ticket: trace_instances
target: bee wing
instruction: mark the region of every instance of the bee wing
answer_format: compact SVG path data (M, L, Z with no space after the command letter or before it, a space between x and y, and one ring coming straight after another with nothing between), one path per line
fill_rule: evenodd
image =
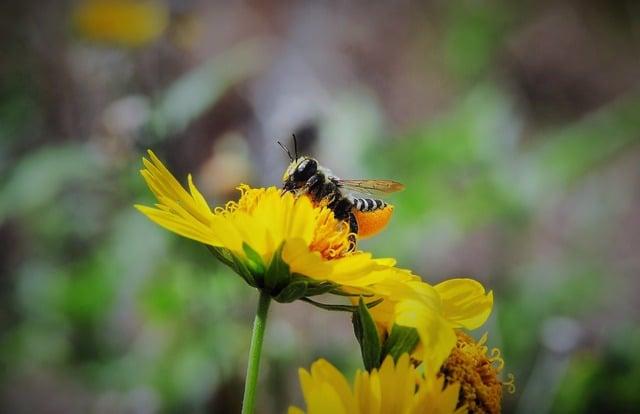
M404 185L395 181L387 180L363 179L365 180L338 180L338 185L343 188L349 191L373 196L380 197L390 193L400 191L404 189Z

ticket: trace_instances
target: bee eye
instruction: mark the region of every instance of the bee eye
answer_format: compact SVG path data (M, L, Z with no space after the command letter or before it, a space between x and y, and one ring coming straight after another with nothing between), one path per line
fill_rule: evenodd
M298 165L293 175L293 179L298 182L302 182L307 180L316 173L317 169L317 162L312 159L305 159Z

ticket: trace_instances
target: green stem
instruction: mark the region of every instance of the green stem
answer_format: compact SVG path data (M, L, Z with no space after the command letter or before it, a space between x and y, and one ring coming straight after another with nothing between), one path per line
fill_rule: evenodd
M253 414L255 405L256 389L263 341L266 324L267 316L271 298L266 292L261 291L256 315L254 321L253 331L251 341L247 371L246 376L244 394L242 408L242 414Z

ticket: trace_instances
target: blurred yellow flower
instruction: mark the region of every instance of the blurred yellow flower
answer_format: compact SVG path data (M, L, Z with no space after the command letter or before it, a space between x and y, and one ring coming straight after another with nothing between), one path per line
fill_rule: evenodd
M437 371L450 353L456 342L455 328L475 329L482 325L491 313L493 302L493 292L486 292L482 284L472 279L465 278L448 280L434 286L430 285L408 271L395 268L381 270L388 273L394 273L394 277L388 276L368 287L374 294L374 298L381 298L382 302L369 310L383 340L390 335L395 325L406 327L415 328L421 340L412 353L412 358L424 362L426 370Z
M367 286L391 276L387 273L375 271L393 266L394 261L389 259L373 259L369 253L353 252L347 224L335 219L331 210L325 207L315 207L307 197L297 197L274 187L253 189L245 185L240 186L241 197L238 202L230 202L223 208L219 207L212 211L189 175L188 180L189 191L182 187L153 152L149 151L149 159L143 158L144 169L140 171L159 203L154 207L137 205L136 208L153 221L168 230L211 247L220 260L234 269L251 285L267 291L277 300L287 302L309 295L327 292L334 288L347 287L356 291L366 292Z
M395 364L392 357L387 357L379 369L375 369L370 372L357 370L353 388L338 370L323 358L312 364L310 372L303 369L299 370L300 381L306 405L306 414L384 414L388 413L407 414L425 414L466 413L466 408L456 409L460 387L457 383L444 386L444 378L438 378L434 375L423 375L418 373L410 361L408 354L403 354ZM301 414L305 411L296 407L290 407L289 414Z
M158 0L86 0L80 2L76 7L73 14L74 23L79 32L85 37L91 40L133 47L140 46L150 42L161 36L167 26L169 18L169 12L165 2Z

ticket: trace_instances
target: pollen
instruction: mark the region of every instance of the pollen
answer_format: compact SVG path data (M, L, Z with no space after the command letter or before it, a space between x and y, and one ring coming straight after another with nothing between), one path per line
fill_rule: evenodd
M384 229L390 220L394 208L392 205L388 205L383 208L377 210L365 212L359 211L355 211L356 220L358 224L358 238L365 238L370 237L378 233Z
M515 388L513 375L509 375L508 381L504 382L500 379L500 374L504 366L504 362L500 355L500 351L495 347L488 356L488 348L485 344L487 339L486 333L478 342L461 331L457 331L457 344L441 368L440 373L444 376L446 384L457 383L461 385L458 403L458 407L466 407L469 412L480 413L499 413L501 408L502 389L505 385L510 393L514 392Z
M322 255L322 257L329 260L343 257L353 250L353 243L348 224L342 221L335 219L334 214L328 207L321 207L317 217L313 240L310 246L310 250L318 252Z

